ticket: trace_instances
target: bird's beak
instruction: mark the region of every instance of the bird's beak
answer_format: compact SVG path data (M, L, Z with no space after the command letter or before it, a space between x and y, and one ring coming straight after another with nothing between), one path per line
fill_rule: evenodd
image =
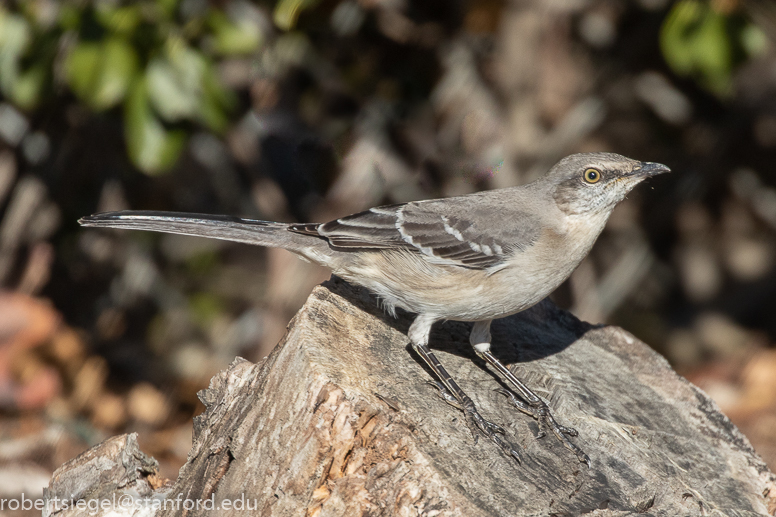
M648 162L640 162L640 164L633 169L627 176L635 176L643 178L649 177L664 173L670 172L670 168L660 163Z

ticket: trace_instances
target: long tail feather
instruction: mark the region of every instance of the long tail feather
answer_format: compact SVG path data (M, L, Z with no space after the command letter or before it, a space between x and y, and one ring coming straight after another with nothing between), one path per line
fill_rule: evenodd
M82 226L142 230L213 238L264 246L285 248L294 251L309 244L317 238L289 232L288 224L247 219L231 216L153 211L121 211L100 213L81 218L79 222Z

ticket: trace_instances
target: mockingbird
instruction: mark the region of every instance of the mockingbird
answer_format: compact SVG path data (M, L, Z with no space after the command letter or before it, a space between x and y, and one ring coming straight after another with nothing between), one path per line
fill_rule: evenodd
M437 200L429 200L377 207L325 223L289 224L225 216L143 211L110 212L84 217L79 222L84 226L146 230L207 237L286 249L303 258L330 268L335 274L376 294L392 315L397 307L418 314L408 331L409 341L442 383L437 382L446 401L462 410L476 441L478 431L519 461L518 450L502 437L504 429L482 417L472 401L449 374L428 346L431 325L443 319L475 322L469 339L476 353L502 375L518 393L507 393L514 406L538 420L542 437L548 427L563 444L590 467L589 457L566 436L577 436L576 430L557 423L543 400L538 397L490 352L491 320L524 311L546 297L566 279L589 252L616 204L644 178L670 171L664 164L637 161L613 153L592 153L567 156L541 178L527 185Z

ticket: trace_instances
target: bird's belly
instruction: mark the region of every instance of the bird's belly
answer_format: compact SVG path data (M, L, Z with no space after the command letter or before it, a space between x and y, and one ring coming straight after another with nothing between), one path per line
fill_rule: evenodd
M403 261L382 253L376 253L366 260L345 270L334 271L338 275L353 283L362 285L377 295L390 313L396 307L412 312L433 315L441 319L465 321L476 321L504 317L524 310L539 302L554 290L571 272L552 264L531 262L514 266L489 275L486 271L431 264L424 261L416 264Z

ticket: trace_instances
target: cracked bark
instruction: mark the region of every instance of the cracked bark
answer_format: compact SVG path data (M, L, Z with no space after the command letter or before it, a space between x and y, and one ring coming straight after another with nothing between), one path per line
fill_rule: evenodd
M500 382L475 357L468 344L469 324L448 322L433 332L430 345L486 417L506 428L508 439L522 448L523 462L520 466L483 438L476 445L459 412L441 401L427 371L409 350L405 333L411 320L407 314L396 320L381 313L370 294L335 279L317 288L289 326L287 336L261 365L237 359L199 395L208 409L195 419L193 448L174 485L152 490L159 498L244 501L258 508L249 514L282 516L433 515L460 516L617 515L773 515L776 510L776 480L745 438L705 394L672 371L664 359L622 329L585 325L548 302L493 324L493 352L547 401L560 423L576 427L580 435L573 439L593 460L589 470L551 436L537 441L535 421L513 409L496 390ZM100 478L78 492L82 498L92 493L106 494L107 479ZM65 464L54 476L49 497L72 475ZM187 511L182 508L157 511L153 515L207 515L210 510ZM148 474L135 468L136 478L110 485L109 489L122 491ZM245 508L219 511L219 515L245 515Z

